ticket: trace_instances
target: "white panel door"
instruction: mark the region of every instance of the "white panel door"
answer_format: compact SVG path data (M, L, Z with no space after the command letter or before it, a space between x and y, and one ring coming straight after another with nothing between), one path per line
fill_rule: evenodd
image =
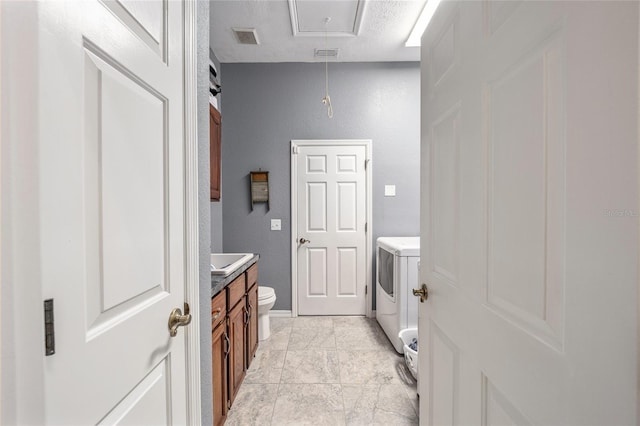
M183 4L171 1L38 2L38 63L40 80L32 83L38 88L38 152L39 208L40 255L43 297L54 299L56 353L43 359L45 418L46 424L124 424L139 425L186 424L185 333L183 328L171 339L167 324L170 312L185 302L185 180L183 74L184 59Z
M419 307L419 380L421 424L439 425L470 424L478 425L637 424L638 394L637 340L638 182L638 2L558 1L456 2L443 2L422 40L422 188L421 281L429 286L429 299Z
M365 287L367 283L367 250L365 226L367 218L367 187L365 165L367 157L367 146L363 144L335 143L328 141L323 145L297 145L296 164L297 233L292 236L296 238L297 260L298 315L363 315L366 311Z

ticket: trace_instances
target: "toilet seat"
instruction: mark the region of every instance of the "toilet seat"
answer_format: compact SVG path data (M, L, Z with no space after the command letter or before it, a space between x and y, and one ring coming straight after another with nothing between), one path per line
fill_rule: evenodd
M273 288L259 286L258 289L258 301L264 301L273 297L275 297L275 292Z

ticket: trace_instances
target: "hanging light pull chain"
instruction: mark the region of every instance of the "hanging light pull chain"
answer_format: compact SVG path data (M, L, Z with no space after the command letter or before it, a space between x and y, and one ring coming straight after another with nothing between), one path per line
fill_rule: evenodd
M327 53L328 49L327 38L327 26L331 18L327 17L325 20L325 95L322 99L323 105L327 106L327 112L328 118L333 118L333 110L329 94L328 71L328 58Z

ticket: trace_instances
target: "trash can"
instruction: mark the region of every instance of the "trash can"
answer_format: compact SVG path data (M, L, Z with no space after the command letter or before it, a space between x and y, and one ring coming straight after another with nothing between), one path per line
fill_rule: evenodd
M418 349L417 345L418 333L417 328L408 328L400 331L398 335L403 344L403 350L405 362L409 370L414 378L418 381ZM415 338L416 344L416 350L414 350L409 346Z

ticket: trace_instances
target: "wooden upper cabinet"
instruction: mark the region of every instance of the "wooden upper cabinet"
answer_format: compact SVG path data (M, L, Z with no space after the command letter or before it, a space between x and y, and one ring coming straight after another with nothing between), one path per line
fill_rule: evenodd
M221 179L220 175L221 169L221 115L219 111L210 104L210 197L212 201L220 201L220 187Z

